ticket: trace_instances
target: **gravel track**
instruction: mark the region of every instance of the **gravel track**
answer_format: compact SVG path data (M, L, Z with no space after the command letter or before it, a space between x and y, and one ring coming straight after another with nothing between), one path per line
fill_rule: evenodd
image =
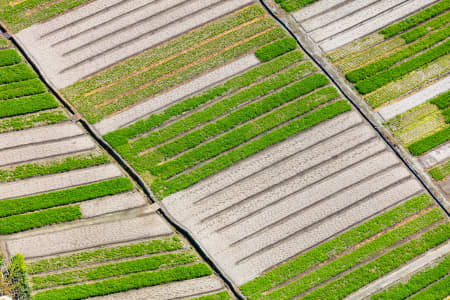
M87 184L103 180L110 179L123 175L119 167L114 164L108 164L100 166L71 171L63 173L36 177L8 183L0 184L0 200L2 200L36 194L61 189Z
M100 198L94 200L82 202L80 205L81 213L82 211L83 218L88 218L102 215L115 212L126 210L143 206L149 203L146 199L139 191L133 191L129 192L106 197Z
M307 32L317 29L328 24L336 21L341 18L343 18L379 0L356 0L351 2L316 16L300 24L305 30Z
M329 52L342 46L352 41L360 38L405 17L426 6L430 5L430 0L410 0L405 3L377 16L377 17L369 20L344 32L335 35L319 43L319 45L324 52Z
M199 9L208 7L212 4L217 3L212 9L204 9L186 18L182 17L193 11L183 7L167 10L167 14L157 15L141 25L136 24L117 34L112 34L101 39L97 38L95 43L73 53L63 56L67 49L65 41L53 47L51 45L59 41L51 35L41 38L43 34L59 28L65 22L58 19L70 17L72 21L76 18L70 16L78 11L76 10L57 18L54 21L32 26L19 32L16 37L31 56L39 63L39 67L58 90L118 62L186 32L247 5L253 3L253 0L229 0L225 1L211 0L187 1L187 6ZM87 32L76 39L79 46L95 32L102 32L107 35L109 26L101 26L97 29ZM88 20L88 24L96 24L96 18L103 20L103 16L94 16ZM154 6L166 7L165 1L157 1ZM120 7L125 14L131 7L124 5ZM164 25L171 20L175 22L156 30L156 26ZM126 25L123 18L118 18L118 24Z
M215 277L209 276L211 277L206 277L176 282L163 285L139 289L140 290L133 290L123 293L112 294L107 296L90 298L93 300L120 300L124 299L131 300L153 300L189 298L201 294L213 292L218 292L224 288L223 283Z
M381 116L386 121L415 107L426 102L440 94L447 91L450 85L450 75L433 84L399 101L387 106L382 108L378 112Z
M55 141L47 143L36 144L23 146L19 148L16 148L0 151L0 167L15 164L28 162L34 160L47 158L62 155L74 153L94 149L96 146L91 137L86 135L82 136L76 137L60 141Z
M58 124L41 127L33 128L25 130L6 133L0 135L1 144L0 145L0 150L31 144L46 142L62 139L75 136L83 135L84 133L80 127L74 123L68 122L64 122Z
M170 228L157 214L153 214L139 217L106 223L82 226L65 230L50 233L40 234L13 240L6 241L7 252L11 255L18 253L23 254L25 258L30 258L46 256L96 247L109 244L130 241L140 239L173 234Z
M162 108L170 105L184 98L210 86L218 83L256 66L260 63L256 56L252 54L246 56L203 75L189 82L160 95L147 99L143 100L143 102L131 108L113 116L102 120L94 125L98 132L103 135L107 133L118 129L140 119L144 118L154 112Z
M420 162L422 163L425 168L430 168L436 165L449 159L450 159L450 142L441 145L435 148L429 152L419 157Z
M305 20L313 17L323 13L332 8L335 6L342 4L349 0L327 0L325 1L318 1L303 8L297 11L292 14L295 19L297 22L301 22Z

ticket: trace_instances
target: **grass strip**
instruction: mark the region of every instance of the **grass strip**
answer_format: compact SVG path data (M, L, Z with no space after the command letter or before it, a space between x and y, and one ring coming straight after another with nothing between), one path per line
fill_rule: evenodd
M450 175L450 160L446 162L429 170L429 174L437 181L441 180L445 178Z
M9 48L9 44L7 40L4 40L1 36L0 38L0 49L4 49Z
M76 220L82 218L81 210L79 206L68 206L66 207L61 207L44 210L32 213L11 216L3 218L0 218L0 235L5 235L41 227L48 225Z
M318 1L319 0L275 0L276 3L279 3L282 8L288 12L291 12Z
M14 65L2 67L0 69L0 84L5 84L20 81L29 80L27 79L37 78L37 74L25 63L20 63Z
M83 282L85 281L94 280L147 271L173 266L186 264L198 261L197 255L191 252L184 252L182 253L173 253L127 261L87 268L61 273L53 274L42 276L34 276L31 278L32 288L34 290L53 287L60 285L64 285Z
M34 163L21 165L13 169L0 170L0 182L5 182L28 178L36 176L66 172L66 171L84 168L91 166L95 166L107 163L109 159L107 155L78 155L65 158L63 161L55 161L45 164Z
M265 14L264 9L258 5L252 5L233 14L221 18L205 25L198 29L174 39L141 54L135 57L130 58L121 63L90 78L78 82L71 86L67 87L62 90L63 94L70 99L79 95L89 92L133 73L139 70L191 47L213 37L252 20Z
M115 194L131 190L133 189L133 183L127 178L123 177L100 182L64 190L37 195L0 201L0 217L5 217L13 215L20 214L37 210L84 201L96 198Z
M425 299L430 300L440 300L446 298L449 294L450 296L450 276L447 276L447 277L441 280L434 284L430 287L416 294L409 298L411 300L421 300Z
M447 276L450 269L450 254L441 262L436 266L430 268L414 275L409 279L407 283L400 283L395 285L380 293L376 294L371 297L372 300L399 300L407 298L410 296L443 277Z
M190 97L183 101L175 104L158 114L153 114L145 120L141 120L135 123L130 126L107 134L103 137L115 148L128 143L128 140L159 126L164 122L173 117L181 115L185 112L192 110L203 104L247 86L255 82L282 70L303 59L303 54L299 51L295 51L287 54L274 60L254 68L241 75L234 77L223 84L215 87L199 96Z
M237 126L245 123L285 104L295 99L327 84L328 81L318 76L313 75L264 98L259 101L251 103L234 111L215 122L207 124L202 128L193 131L177 139L159 147L152 153L161 158L166 159L172 157L177 154L192 148L200 144L208 138L216 136Z
M445 121L447 124L450 123L450 108L445 109L443 112L442 110L442 114L445 118Z
M18 53L15 49L6 49L0 51L0 67L12 65L20 63L22 60L21 56Z
M297 133L307 129L313 126L347 111L351 110L351 106L346 101L342 100L328 105L285 125L262 136L217 158L214 160L199 167L188 173L179 176L169 181L155 180L152 185L152 189L160 200L161 199L171 194L186 188L196 183L202 179L215 173L231 165L236 162L245 158L266 148L271 145L278 143Z
M298 100L272 112L252 122L246 124L229 132L210 142L202 145L180 156L175 159L150 168L151 174L160 176L163 180L169 178L201 162L218 155L223 152L239 145L244 142L289 120L314 109L329 99L324 100L318 99L311 100L305 99ZM315 82L314 86L322 86L328 83L328 79L323 74L315 74L281 92L280 98L294 99L310 91L309 86ZM144 160L151 155L145 155L141 157Z
M415 156L421 155L422 154L450 140L450 127L441 130L412 144L408 146L408 150Z
M391 69L378 73L374 76L364 80L358 82L355 86L359 93L363 94L363 95L371 92L391 82L401 78L405 75L449 53L450 51L450 40L421 54Z
M129 245L126 245L109 248L104 248L82 252L31 262L27 264L27 270L28 274L35 274L43 272L60 270L65 268L78 267L90 264L98 263L127 258L153 254L168 251L178 250L183 248L183 242L176 236L175 236L164 239L152 240Z
M214 294L189 299L191 300L227 300L232 299L228 291L225 291Z
M72 100L73 103L78 106L80 111L83 112L91 123L95 123L105 116L127 107L141 100L155 95L162 91L191 79L192 78L199 75L208 70L218 67L231 60L246 54L268 43L285 36L286 34L282 28L277 27L265 33L233 47L219 54L179 72L167 78L165 78L133 93L120 98L116 101L104 106L94 109L91 103L87 105L85 97L78 101Z
M411 241L396 248L365 265L334 281L322 287L303 297L302 299L342 299L351 293L372 282L399 267L403 264L448 240L450 237L450 223L447 222L423 234L420 238Z
M415 28L399 36L407 43L410 43L426 35L431 31L441 27L449 23L450 19L450 12L448 12L444 14L439 16L438 17L427 22L422 25Z
M264 62L271 60L283 54L293 50L297 48L297 45L296 40L290 37L286 37L286 38L280 40L265 46L264 46L256 51L255 52L256 57L261 61Z
M438 106L439 109L445 109L449 107L450 105L450 91L444 93L439 95L431 100L429 101L433 104L437 106Z
M86 102L94 104L99 104L114 98L148 83L168 74L172 74L189 65L194 64L205 57L213 55L245 39L250 38L265 30L274 26L274 21L269 18L265 18L234 31L226 34L199 47L170 59L145 71L120 81L109 87L101 91L86 97L82 96Z
M196 127L201 124L206 123L220 116L242 104L266 95L274 90L293 82L299 79L309 72L316 70L311 61L307 63L294 67L272 78L266 80L240 92L230 97L222 99L221 101L209 106L204 109L194 113L165 127L155 131L125 146L119 147L119 151L123 157L129 160L133 163L133 156L144 150L164 142L180 134Z
M366 222L346 232L291 260L269 271L265 274L247 283L240 287L245 296L250 296L264 292L329 259L335 255L338 255L348 249L370 237L375 235L407 218L432 204L431 197L425 193L420 196L413 198L391 210L373 218Z
M373 76L381 71L386 70L395 64L406 58L410 57L419 52L423 50L427 49L436 44L446 39L450 34L450 26L438 31L431 34L425 38L411 45L377 61L369 64L365 66L350 72L345 75L348 80L353 83L366 79Z
M35 294L35 300L52 300L56 299L61 300L67 299L74 300L98 296L127 291L132 289L136 289L178 281L196 278L207 276L212 274L212 272L206 264L199 264L184 266L180 266L164 270L134 274L118 278L114 278L95 283L71 286L58 289L43 291Z
M445 11L450 7L450 0L442 0L442 1L423 10L414 15L402 20L379 31L380 34L384 35L385 39L386 39L406 30L411 28L419 24L432 18Z
M43 6L53 1L54 0L26 0L14 5L3 5L0 10L0 17L10 28L13 32L17 32L36 23L43 21L63 13L68 10L76 7L90 0L64 0L48 6Z
M10 83L8 84L0 85L0 103L2 102L1 100L6 100L16 98L33 95L40 94L46 92L46 88L42 82L37 78L33 79L22 81Z
M333 261L326 265L276 290L264 295L260 295L253 297L259 299L290 299L333 277L337 276L343 272L369 259L377 253L405 239L409 236L438 221L444 218L443 212L438 207L431 211L385 234L380 236L350 253Z
M45 93L22 98L8 100L6 101L0 101L0 118L8 117L26 114L36 112L41 110L55 108L59 106L58 102L55 99L50 93Z
M38 126L54 124L63 121L67 120L68 118L61 109L56 111L36 113L24 116L14 117L0 120L0 133L21 130Z

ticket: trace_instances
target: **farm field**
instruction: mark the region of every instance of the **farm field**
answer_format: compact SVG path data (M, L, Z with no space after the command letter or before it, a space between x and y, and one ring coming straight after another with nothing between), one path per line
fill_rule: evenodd
M136 297L143 294L153 293L162 295L170 292L173 297L187 297L224 291L228 295L223 283L195 252L190 245L176 236L172 228L157 214L149 210L149 201L121 169L66 111L59 102L49 91L26 61L9 41L2 39L0 54L1 99L0 110L0 256L19 261L24 258L28 274L31 289L29 293L37 299L80 299L134 290ZM110 283L115 283L116 289L107 288ZM149 280L157 274L161 280ZM68 266L62 266L59 261L66 261ZM145 278L136 282L136 277Z
M149 295L156 299L229 299L234 297L219 277L154 208L159 206L163 215L183 227L235 290L247 299L340 299L347 297L372 296L397 287L398 281L421 276L428 266L443 263L450 249L450 224L447 216L416 177L362 116L345 98L322 70L302 51L293 37L255 0L94 0L26 0L17 2L7 0L0 17L14 39L37 66L45 79L110 146L133 168L150 190L155 203L151 208L146 197L125 174L70 117L58 123L46 124L24 120L28 127L21 130L5 125L4 140L8 145L0 159L5 165L4 194L0 183L0 203L10 203L11 217L54 209L79 209L77 216L42 228L29 228L5 235L2 246L8 256L23 254L30 288L36 299L148 299ZM55 162L54 156L33 157L47 152L38 148L42 140L65 141L67 136L58 138L53 126L72 125L81 130L80 136L90 138L96 150L107 159L79 167L71 167L81 153L70 153L71 159ZM446 30L442 26L431 29L419 41L426 45L436 45L430 56L436 58L420 68L438 83L431 100L439 129L445 129L445 99ZM347 1L346 11L364 11L358 17L402 11L401 19L428 7L431 1ZM127 180L127 190L86 199L85 187L89 169L96 176L115 173L113 178L95 179L95 183L110 180ZM408 295L418 298L426 289L431 293L446 283L444 274ZM42 161L50 165L34 167L38 175L11 168L22 163L37 163ZM325 1L286 0L277 2L286 7L303 3L306 10ZM331 26L316 35L318 40L341 36ZM35 221L54 220L71 214L59 211L47 217L37 216ZM446 177L448 166L435 163L433 174ZM120 188L120 184L112 183L104 192ZM447 8L441 8L432 18L440 18ZM354 28L351 19L340 25ZM107 198L112 205L101 206ZM373 4L370 11L360 10Z
M448 180L450 159L449 102L449 40L450 0L432 1L357 1L322 1L279 0L281 7L290 12L292 17L298 25L320 49L322 53L345 78L347 82L382 119L397 141L414 156L448 197L450 192Z

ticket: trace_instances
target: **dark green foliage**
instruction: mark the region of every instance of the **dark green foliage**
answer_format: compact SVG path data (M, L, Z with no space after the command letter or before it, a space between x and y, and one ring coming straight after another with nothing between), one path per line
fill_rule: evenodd
M12 83L13 82L26 80L30 79L35 78L38 76L36 74L27 64L23 63L19 63L21 64L16 64L11 66L1 67L0 70L0 84Z
M291 12L315 2L319 0L275 0L276 3L279 3L282 8L288 12Z
M241 147L234 149L226 154L221 156L214 160L199 167L188 173L179 176L169 181L156 180L152 185L152 189L157 195L161 199L171 194L186 188L194 184L202 179L215 173L231 165L236 162L262 150L269 146L280 142L297 133L313 126L319 123L332 118L344 112L351 110L351 106L345 101L337 101L288 124L278 129L272 131L248 143Z
M37 195L0 201L0 218L47 208L74 203L123 192L133 189L133 185L128 178L118 178L110 180L74 188Z
M416 274L411 277L408 282L395 285L380 293L376 294L371 297L372 300L400 300L405 299L415 293L443 277L449 274L450 266L450 256L448 256L436 266Z
M90 251L82 252L40 260L39 261L31 262L27 265L27 272L30 274L34 274L49 271L61 270L65 268L78 267L88 264L92 264L105 262L115 260L146 255L167 251L171 251L181 249L183 248L183 244L177 236L173 236L165 239L146 241L134 244L114 247L110 248L103 248Z
M103 164L109 161L109 159L106 155L94 156L78 155L80 156L68 157L63 161L59 162L55 162L47 165L35 163L27 164L19 166L14 169L0 170L0 182L9 181L28 178L36 176L65 172L71 170L85 168L90 166L94 166Z
M432 205L431 196L424 194L416 197L397 207L364 223L329 241L324 243L310 251L289 261L240 287L245 296L250 296L267 291L272 288L323 262L335 255L337 255L368 238L400 222L404 219L431 205Z
M46 89L42 82L37 78L33 79L22 81L10 83L8 84L0 85L0 101L27 96L44 93Z
M402 34L400 37L404 39L406 43L410 43L424 36L429 32L438 28L442 27L450 22L450 12L448 12L435 18L425 23L424 24Z
M450 34L450 26L441 30L431 34L425 38L411 45L377 61L350 72L345 75L348 80L353 83L363 80L375 75L379 72L387 69L404 59L412 56L417 53L430 47L437 43L446 39Z
M268 45L264 46L256 51L255 54L260 61L265 62L273 59L285 53L293 50L297 48L297 45L296 40L290 37L287 37L282 39Z
M389 26L383 29L378 33L382 34L386 38L388 38L406 30L432 18L448 9L450 6L450 0L443 0L438 3L426 9L421 11L416 14L405 19L399 22Z
M0 118L21 115L29 113L35 112L46 109L54 108L58 107L58 104L53 96L49 93L45 93L22 98L8 100L6 101L0 101Z
M450 91L448 91L430 100L431 103L434 104L439 107L440 110L445 109L449 107L450 105Z
M168 269L151 272L141 273L134 274L118 278L114 278L98 282L87 284L70 286L59 289L50 290L39 292L35 295L35 300L62 300L66 299L75 300L104 295L152 286L178 281L196 278L210 275L213 273L206 264L194 264L196 265L180 266Z
M374 76L364 80L358 82L355 86L359 93L366 94L371 92L393 81L400 79L405 75L435 60L440 57L445 55L449 53L450 49L450 40L421 54L391 69L381 72Z
M15 49L7 49L5 50L1 50L0 53L0 67L12 65L19 63L22 60L21 57Z
M450 127L441 130L431 135L420 140L415 142L408 147L408 149L412 154L416 156L420 155L449 140L450 140Z
M82 218L82 215L79 206L68 206L66 207L54 208L50 209L27 214L15 215L3 218L0 218L0 235L10 234L18 232L32 229L44 226L63 222L67 222Z

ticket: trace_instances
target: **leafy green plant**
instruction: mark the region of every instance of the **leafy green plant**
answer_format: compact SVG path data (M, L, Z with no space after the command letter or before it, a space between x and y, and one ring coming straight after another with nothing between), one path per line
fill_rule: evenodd
M450 127L441 130L412 144L409 147L408 145L408 149L413 155L417 156L422 154L444 143L449 140L450 140Z
M8 84L0 85L0 100L6 100L16 98L33 95L39 94L43 93L47 91L43 83L37 78L17 82L13 82Z
M435 18L425 23L424 24L402 34L401 37L406 43L410 43L424 36L429 32L438 28L442 27L450 22L450 12L448 12Z
M68 119L64 112L60 110L49 112L41 112L23 116L7 118L0 120L0 133L21 130L41 125L48 125L57 123Z
M279 3L282 8L288 12L291 12L318 1L319 0L275 0L276 3Z
M21 57L15 49L6 49L0 51L0 67L2 67L16 64L20 63L22 59Z
M450 175L450 160L446 162L429 170L429 174L436 180L438 181L443 179Z
M409 298L409 299L414 300L421 300L425 299L430 300L438 300L443 299L449 295L450 293L450 276L447 276L447 277L441 280L434 284L430 287L416 294Z
M59 105L53 96L49 93L45 93L22 98L8 100L6 101L0 101L0 118L21 115L29 113L36 112L41 110L55 108L59 106Z
M297 45L296 40L290 37L285 38L277 41L262 47L256 51L255 50L255 54L260 61L265 62L273 59L285 53L293 50L297 48Z

